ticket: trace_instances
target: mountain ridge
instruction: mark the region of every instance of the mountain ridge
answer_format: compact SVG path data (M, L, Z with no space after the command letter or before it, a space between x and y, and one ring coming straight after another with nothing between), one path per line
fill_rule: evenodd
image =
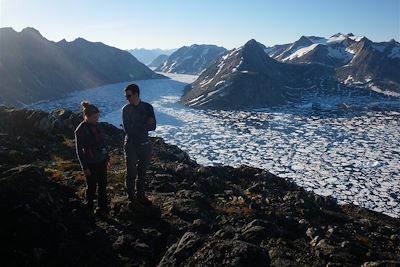
M11 28L0 28L0 74L2 81L0 85L1 92L0 103L20 106L41 100L58 97L74 90L80 90L107 84L139 79L163 78L163 76L155 73L127 52L114 47L108 46L100 42L90 42L82 38L78 38L70 42L63 40L56 42L50 41L41 35L39 31L33 28L25 28L21 32L17 32Z
M170 55L167 60L156 69L156 71L163 72L171 73L190 74L194 75L199 74L217 58L227 50L225 48L214 45L204 44L194 44L189 46L184 46L180 48Z
M300 101L308 96L344 96L348 94L356 96L367 96L371 95L383 98L387 96L400 96L400 44L394 41L382 43L375 43L364 36L344 35L339 33L327 38L312 36L303 36L294 43L267 47L253 39L248 41L244 46L228 51L205 70L200 75L196 81L187 87L181 99L182 103L194 108L209 109L233 109L267 107L282 105L293 102ZM242 50L247 54L251 55L251 50L257 50L258 55L249 60L242 60L244 56L237 56ZM265 53L265 57L260 51Z

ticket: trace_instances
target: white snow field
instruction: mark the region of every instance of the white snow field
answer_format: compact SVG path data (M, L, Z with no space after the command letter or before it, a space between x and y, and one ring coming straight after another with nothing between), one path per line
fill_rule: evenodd
M400 217L400 113L396 111L369 111L339 114L326 116L310 113L311 104L291 108L263 109L247 111L207 111L191 109L178 103L185 86L195 80L197 76L166 74L172 79L135 81L140 86L142 100L151 103L155 108L158 125L156 131L150 135L163 137L166 142L177 145L201 164L210 165L225 165L238 166L244 164L265 169L282 177L293 180L298 184L321 195L336 197L339 203L353 203L395 217ZM125 103L123 88L130 83L126 82L75 92L60 100L38 103L27 107L41 109L49 111L61 107L78 111L81 100L88 100L99 106L102 113L102 120L120 127L121 119L121 108ZM322 108L329 106L334 100L324 99L326 103L321 103Z

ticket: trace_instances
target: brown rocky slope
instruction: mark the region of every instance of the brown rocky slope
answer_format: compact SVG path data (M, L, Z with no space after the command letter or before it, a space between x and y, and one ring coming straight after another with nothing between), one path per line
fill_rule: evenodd
M69 111L59 109L50 113L2 107L0 111L0 205L2 212L0 223L0 257L2 266L361 266L400 266L400 220L352 205L337 205L334 199L315 195L287 180L277 177L265 170L243 166L239 168L225 167L207 167L199 165L177 147L167 144L161 138L152 138L154 149L152 164L148 172L148 193L155 207L145 209L138 207L133 211L128 208L124 188L124 164L122 147L123 131L103 122L111 150L112 167L109 171L108 189L111 206L110 218L104 219L88 214L82 204L84 180L74 153L73 130L80 121L80 116Z

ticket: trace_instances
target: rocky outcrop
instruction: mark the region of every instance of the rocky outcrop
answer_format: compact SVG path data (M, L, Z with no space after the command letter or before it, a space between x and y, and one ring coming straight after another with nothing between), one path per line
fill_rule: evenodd
M59 184L50 180L44 173L44 169L31 165L22 165L0 173L0 205L4 218L0 221L1 253L1 264L5 266L29 266L33 264L55 266L75 265L89 266L113 264L119 260L113 254L110 241L104 231L98 228L85 210L81 201L77 200L73 189Z
M400 265L400 220L353 205L338 205L334 199L309 192L288 180L277 177L267 171L245 166L234 168L225 166L207 167L199 165L177 147L167 144L160 138L151 138L154 149L152 162L148 171L147 192L154 205L150 207L128 207L124 187L124 163L122 147L123 134L121 130L104 123L111 152L112 166L109 170L108 189L111 209L110 218L106 219L86 213L82 204L84 188L84 179L75 156L71 130L79 123L80 116L63 110L51 113L3 108L0 112L0 204L4 215L0 223L1 263L5 266L52 266L56 265L93 266L321 266L381 266L385 264ZM30 123L32 113L41 118L50 118L56 126L45 129ZM4 127L13 121L15 127Z

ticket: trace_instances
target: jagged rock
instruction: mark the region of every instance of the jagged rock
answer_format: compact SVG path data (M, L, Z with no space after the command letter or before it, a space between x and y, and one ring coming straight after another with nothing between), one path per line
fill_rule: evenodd
M259 245L263 239L265 239L269 237L278 237L282 234L281 233L280 229L275 225L269 222L257 219L251 222L245 226L242 230L242 234L241 235L243 239L249 242Z
M118 238L113 244L113 249L117 250L121 250L131 248L134 240L133 236L129 234L125 234L127 235L122 235L118 237Z
M235 240L215 240L203 241L195 234L190 232L186 232L179 242L172 246L167 252L158 266L177 266L181 265L190 266L268 266L269 262L269 258L262 248L246 242Z
M175 198L169 202L164 204L167 208L168 212L181 218L187 221L192 221L198 219L208 219L208 213L211 209L209 203L206 198L202 193L194 191L188 190L180 190L175 194Z
M266 252L261 248L255 245L245 242L237 240L213 240L204 245L190 258L187 265L190 266L253 266L269 266L270 260Z
M324 256L328 256L333 255L337 252L338 248L338 247L331 244L329 242L327 239L322 239L318 241L318 242L314 247L316 255L319 257Z
M194 252L198 249L202 242L199 236L192 232L186 232L177 243L176 243L169 248L164 256L158 265L159 267L164 266L178 266L182 264L188 258L193 255Z
M308 236L311 240L315 238L316 235L317 237L317 230L318 232L317 228L311 227L309 227L306 232L306 236Z
M154 252L152 248L147 244L146 243L137 241L134 245L134 250L140 255L142 255L146 257L150 257L153 256Z
M69 188L50 181L44 174L44 170L32 165L24 165L0 173L0 208L7 216L6 220L0 220L0 230L2 254L2 264L9 266L20 265L29 265L34 263L40 265L70 265L83 264L90 265L94 264L104 266L115 260L111 252L107 237L92 224L81 202L77 205L69 199L75 198L74 192ZM88 254L92 255L89 259Z
M400 266L400 261L369 261L371 262L366 262L361 265L361 267L386 267L390 266L392 267L396 267Z

